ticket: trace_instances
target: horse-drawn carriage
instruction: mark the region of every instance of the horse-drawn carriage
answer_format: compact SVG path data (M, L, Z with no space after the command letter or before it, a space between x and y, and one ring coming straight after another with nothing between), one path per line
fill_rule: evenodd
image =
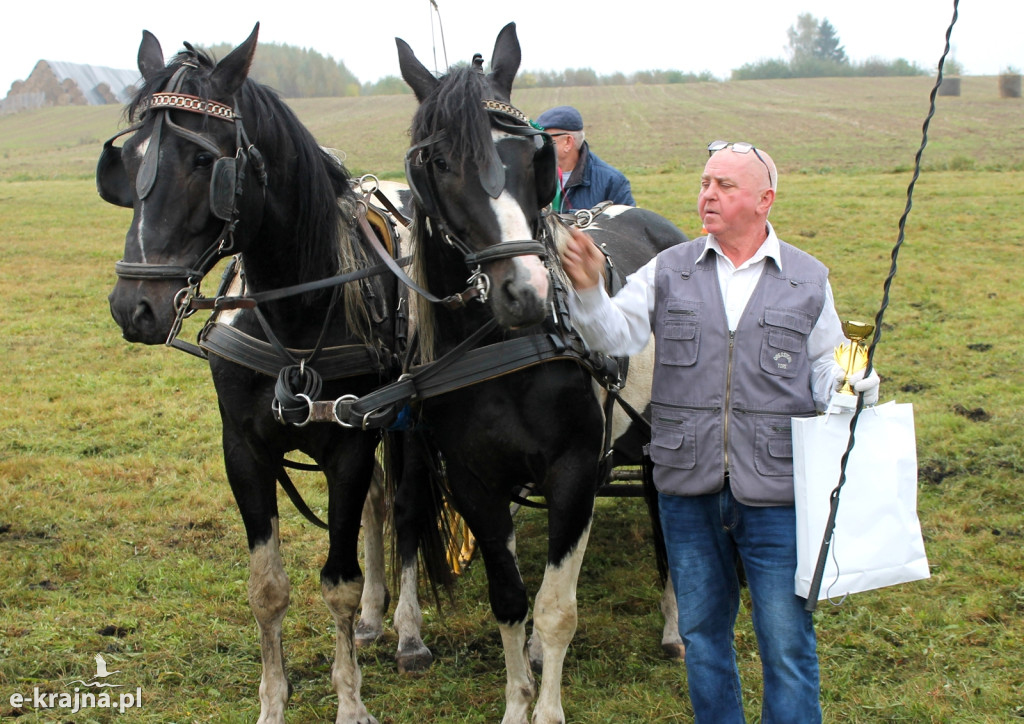
M320 146L276 94L248 78L258 31L218 63L188 45L165 66L158 40L145 32L137 60L145 83L129 107L124 148L107 141L96 171L101 197L134 211L111 297L111 311L128 341L180 346L208 358L220 405L226 472L246 530L250 556L249 600L259 626L263 673L260 687L261 721L283 721L288 690L280 628L290 590L279 552L277 482L302 506L285 470L287 453L298 450L311 457L327 478L329 550L320 574L323 597L338 626L332 680L339 699L337 722L373 722L362 702L356 654L357 611L383 607L382 576L365 586L356 551L364 502L381 461L401 478L395 512L405 583L416 584L416 549L444 550L438 500L427 482L443 477L444 496L468 524L485 567L509 670L505 722L526 722L535 691L527 640L528 599L516 561L512 506L524 493L543 497L548 509L548 564L533 606L533 652L545 672L533 717L536 722L563 722L560 694L562 661L576 626L575 587L592 522L595 494L618 462L639 462L636 428L649 392L650 360L631 359L627 384L623 364L591 353L574 332L564 301L569 287L559 270L558 249L565 221L544 212L554 193L554 154L549 137L511 104L511 90L521 57L512 23L497 38L488 74L481 58L438 79L398 40L403 75L419 101L406 162L409 191L389 195L351 178L342 164ZM588 228L610 257L609 278L635 270L659 250L686 238L668 221L641 208L608 209ZM417 594L404 586L395 613L402 656L411 668L430 659L419 638ZM230 284L214 297L203 297L199 284L219 258L237 256ZM184 318L200 309L215 312L194 346L176 339Z

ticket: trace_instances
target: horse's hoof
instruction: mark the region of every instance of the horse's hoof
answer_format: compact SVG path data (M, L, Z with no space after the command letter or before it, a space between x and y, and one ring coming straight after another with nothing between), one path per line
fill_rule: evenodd
M356 624L354 631L354 643L357 648L362 648L370 645L376 642L383 634L381 629L364 623L361 621Z
M412 646L405 649L400 649L396 657L399 673L404 674L418 673L428 670L432 664L433 660L431 652L426 646L421 644Z
M543 672L543 658L535 658L531 656L529 659L531 669L535 675L541 675Z
M670 659L683 661L685 658L685 646L681 643L662 643L662 648L667 657Z

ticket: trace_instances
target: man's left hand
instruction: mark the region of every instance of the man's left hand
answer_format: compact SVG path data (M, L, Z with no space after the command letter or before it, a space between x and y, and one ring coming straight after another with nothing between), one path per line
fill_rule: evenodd
M880 378L876 371L873 369L870 375L864 378L864 369L852 374L847 380L853 389L857 392L863 394L865 405L873 405L877 403L879 398L879 392Z

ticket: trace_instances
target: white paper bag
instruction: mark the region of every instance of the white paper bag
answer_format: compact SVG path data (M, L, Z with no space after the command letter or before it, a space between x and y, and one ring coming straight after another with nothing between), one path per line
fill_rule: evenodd
M855 443L847 463L845 483L840 490L835 528L817 599L836 598L848 594L930 577L917 511L917 457L912 405L892 402L862 410L855 429ZM840 463L847 446L852 410L809 418L793 418L792 425L798 558L795 586L797 596L808 597L830 509L831 494L839 482Z

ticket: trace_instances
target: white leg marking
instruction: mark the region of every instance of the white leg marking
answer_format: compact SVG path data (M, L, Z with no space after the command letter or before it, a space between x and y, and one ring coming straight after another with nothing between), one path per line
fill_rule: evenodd
M534 724L563 724L565 720L561 702L561 680L565 655L575 633L578 619L576 591L578 579L590 532L590 524L583 532L575 549L560 565L546 567L542 585L535 599L534 612L534 635L540 638L543 654L543 673L539 695L532 719Z
M360 608L360 617L355 630L355 638L357 646L367 645L380 637L383 632L383 620L387 600L383 527L384 523L384 492L381 477L383 473L378 464L375 469L369 492L363 508L362 523L365 578Z
M418 566L414 563L402 567L399 598L394 615L394 625L399 638L398 648L396 656L399 672L404 673L426 670L432 663L432 655L421 639L422 613L418 598Z
M336 724L377 724L377 720L369 715L360 698L361 674L356 658L354 639L354 624L355 616L362 592L363 580L360 578L354 581L340 583L336 586L321 585L324 600L334 619L336 627L336 647L334 663L332 667L331 680L338 697L338 706Z
M272 522L273 534L267 542L257 546L250 552L250 575L248 589L249 602L259 628L262 665L262 673L259 691L261 710L258 724L283 724L285 707L288 699L288 684L285 672L282 641L282 622L289 604L290 585L281 560L279 548L278 521L275 517Z
M533 674L529 665L527 647L525 621L513 624L498 624L504 651L507 677L506 690L506 708L501 724L527 724L529 707L534 698L536 690Z
M681 660L685 658L685 649L679 631L678 606L671 579L668 579L661 600L660 606L664 621L662 640L661 644L664 652L671 658Z
M528 658L525 621L509 624L499 623L499 631L502 639L506 668L506 708L501 724L527 724L529 707L535 697L536 686ZM516 555L516 538L514 532L508 538L506 545L512 556Z

